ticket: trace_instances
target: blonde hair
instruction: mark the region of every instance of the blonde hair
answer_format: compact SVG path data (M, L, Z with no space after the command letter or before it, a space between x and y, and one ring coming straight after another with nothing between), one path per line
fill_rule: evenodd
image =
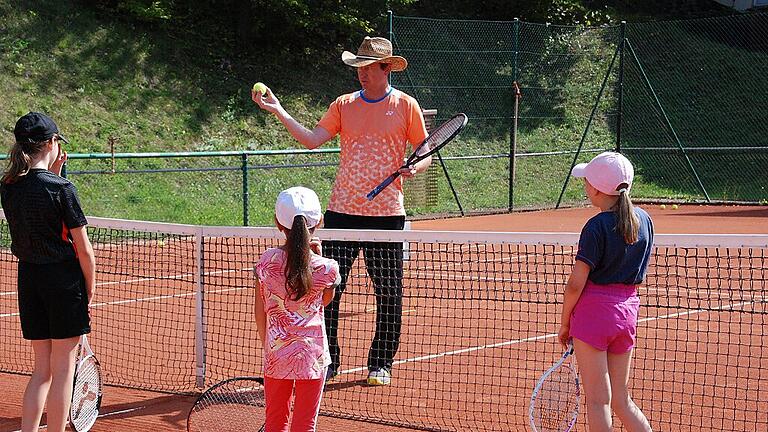
M29 143L15 142L9 153L8 165L0 181L3 184L10 184L14 183L21 177L28 173L32 164L32 157L43 149L49 140Z
M639 221L634 211L633 205L629 196L627 185L622 184L620 187L619 199L616 205L616 210L617 220L616 229L619 235L624 238L624 239L627 244L633 244L638 241L639 225Z

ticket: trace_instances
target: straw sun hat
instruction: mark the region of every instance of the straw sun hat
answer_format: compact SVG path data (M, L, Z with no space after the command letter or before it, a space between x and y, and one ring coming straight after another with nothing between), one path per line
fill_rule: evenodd
M400 56L392 55L393 50L391 42L388 39L379 37L365 37L365 38L358 49L357 54L347 51L342 52L342 61L346 64L353 67L361 67L376 63L387 63L392 65L392 72L403 71L407 66L407 60Z

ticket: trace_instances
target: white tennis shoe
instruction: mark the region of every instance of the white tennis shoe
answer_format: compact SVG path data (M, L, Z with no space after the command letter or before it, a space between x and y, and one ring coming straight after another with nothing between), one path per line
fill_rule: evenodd
M390 385L391 381L391 373L387 370L383 368L370 371L368 377L367 381L368 385L375 386L379 386Z

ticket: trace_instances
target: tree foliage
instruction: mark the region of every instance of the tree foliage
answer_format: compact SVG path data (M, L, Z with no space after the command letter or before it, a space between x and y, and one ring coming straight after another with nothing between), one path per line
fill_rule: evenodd
M218 40L224 50L228 49L249 55L262 53L266 46L271 53L312 54L319 52L328 53L355 46L363 34L385 34L387 29L386 14L391 9L396 15L438 18L490 20L511 20L516 18L531 22L594 26L619 21L618 15L657 15L661 17L678 16L699 16L719 7L709 0L646 0L641 2L629 0L213 0L202 2L195 0L82 0L85 4L119 13L150 24L190 30Z

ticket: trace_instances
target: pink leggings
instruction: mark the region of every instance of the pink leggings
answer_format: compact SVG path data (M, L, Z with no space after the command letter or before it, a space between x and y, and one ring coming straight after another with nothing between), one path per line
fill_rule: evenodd
M291 400L295 384L295 400L292 418L290 424L290 432L314 432L316 428L316 422L321 400L324 384L324 379L306 380L277 379L265 377L266 426L264 432L289 432L289 420Z

